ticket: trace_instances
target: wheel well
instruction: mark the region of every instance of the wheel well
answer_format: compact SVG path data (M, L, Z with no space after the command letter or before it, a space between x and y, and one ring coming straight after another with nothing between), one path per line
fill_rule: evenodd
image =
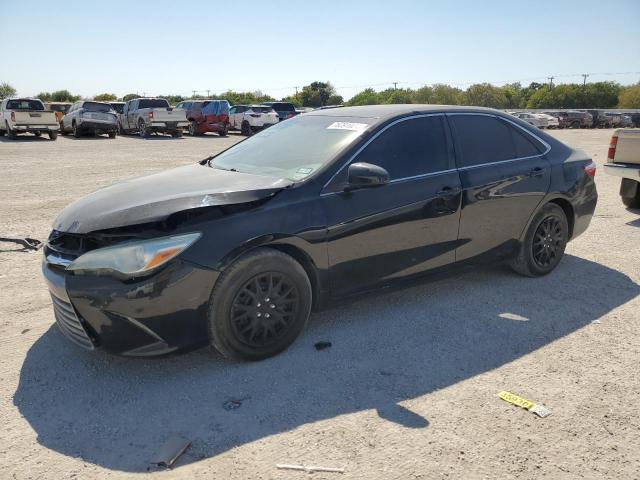
M570 202L566 200L561 198L557 198L550 201L549 203L553 203L561 207L565 213L569 226L569 239L571 239L573 235L574 221L575 221L574 210Z
M306 272L311 284L313 296L313 305L316 306L319 300L320 284L317 269L313 261L305 252L294 246L286 244L271 244L263 246L265 247L277 250L290 256L300 264Z

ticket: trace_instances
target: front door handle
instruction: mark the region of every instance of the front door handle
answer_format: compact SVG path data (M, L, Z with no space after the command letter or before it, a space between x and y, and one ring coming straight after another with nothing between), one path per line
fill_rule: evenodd
M531 170L528 174L528 176L533 177L540 177L544 175L544 171L542 167L535 167L535 168Z
M440 190L436 192L437 197L438 196L446 196L453 195L459 193L460 189L456 188L455 189L451 187L447 186L445 186Z

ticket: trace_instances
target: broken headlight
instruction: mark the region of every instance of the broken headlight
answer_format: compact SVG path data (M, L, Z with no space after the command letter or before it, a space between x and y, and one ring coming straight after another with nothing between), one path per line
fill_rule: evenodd
M71 271L93 273L107 273L114 272L131 277L145 274L164 264L188 248L200 238L201 233L191 233L140 241L130 242L115 246L96 249L82 255L66 268Z

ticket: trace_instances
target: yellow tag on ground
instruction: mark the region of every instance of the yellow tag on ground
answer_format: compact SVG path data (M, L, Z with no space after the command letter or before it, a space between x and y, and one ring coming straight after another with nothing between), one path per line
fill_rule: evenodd
M535 407L535 404L519 396L506 391L502 391L497 394L500 398L507 402L528 410L530 410Z

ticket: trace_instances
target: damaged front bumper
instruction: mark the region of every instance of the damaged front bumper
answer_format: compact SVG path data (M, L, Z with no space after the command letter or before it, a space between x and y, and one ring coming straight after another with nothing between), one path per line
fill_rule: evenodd
M66 260L46 251L42 269L52 297L55 317L60 330L73 342L86 349L100 348L112 353L127 356L155 356L205 346L208 342L208 307L210 295L219 272L177 258L155 273L141 279L121 280L108 276L86 275L75 275L65 270Z

